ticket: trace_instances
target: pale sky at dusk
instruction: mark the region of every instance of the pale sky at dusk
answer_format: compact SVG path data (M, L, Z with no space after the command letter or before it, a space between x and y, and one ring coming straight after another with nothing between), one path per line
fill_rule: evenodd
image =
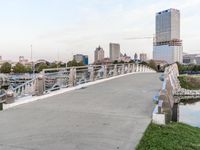
M113 42L120 43L122 52L132 56L136 53L147 52L151 57L152 51L152 39L136 40L125 40L126 38L133 37L141 37L152 36L155 32L155 14L156 12L170 8L175 8L181 10L181 37L183 41L184 51L191 53L200 53L200 0L136 0L54 0L0 0L0 55L2 55L4 59L17 60L20 55L22 55L29 59L30 57L30 45L33 44L33 57L35 60L41 58L49 60L57 60L59 55L59 59L65 61L72 58L72 54L81 53L89 55L89 59L93 61L94 50L99 44L103 47L108 57L109 49L109 42Z

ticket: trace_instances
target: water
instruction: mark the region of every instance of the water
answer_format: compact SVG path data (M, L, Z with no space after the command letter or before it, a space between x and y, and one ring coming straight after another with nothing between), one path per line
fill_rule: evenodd
M196 100L187 100L187 102L181 102L179 105L179 122L185 123L195 127L200 127L200 99Z

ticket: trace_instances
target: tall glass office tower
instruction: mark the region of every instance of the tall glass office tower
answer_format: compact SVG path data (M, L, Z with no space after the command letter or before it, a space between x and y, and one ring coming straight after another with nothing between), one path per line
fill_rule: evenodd
M166 10L156 13L156 35L154 44L153 57L154 60L164 60L168 62L169 63L179 62L182 63L182 54L183 52L182 41L180 38L180 11L176 9L170 9Z

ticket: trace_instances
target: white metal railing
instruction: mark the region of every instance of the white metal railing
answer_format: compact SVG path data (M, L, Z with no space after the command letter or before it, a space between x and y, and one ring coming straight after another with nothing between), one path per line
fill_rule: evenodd
M0 102L3 101L5 101L6 97L6 93L4 92L5 93L1 93L0 98Z
M15 88L11 88L10 91L11 89L14 93L14 96L17 97L22 97L28 95L33 95L35 94L36 82L36 77L31 80L24 83L20 85Z
M44 69L42 72L45 78L45 83L44 87L46 92L53 91L64 87L64 88L81 84L94 81L112 77L133 72L142 72L153 71L152 69L146 66L137 64L111 64L109 65L93 65L77 67L62 68L48 69Z
M4 93L5 94L0 95L0 100L3 99L7 99L9 94L10 97L12 94L14 99L26 96L42 95L46 93L64 88L72 87L75 86L86 83L104 79L125 74L136 72L155 72L155 71L147 66L142 65L138 64L111 64L109 65L92 65L77 67L58 68L50 69L44 69L39 75L35 76L30 80L14 88L10 86L9 90Z

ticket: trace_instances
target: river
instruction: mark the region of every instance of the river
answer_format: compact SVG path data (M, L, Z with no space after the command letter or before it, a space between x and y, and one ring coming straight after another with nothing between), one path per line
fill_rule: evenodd
M179 122L185 123L191 125L195 127L200 127L200 99L196 100L187 100L187 102L181 102L179 105Z

